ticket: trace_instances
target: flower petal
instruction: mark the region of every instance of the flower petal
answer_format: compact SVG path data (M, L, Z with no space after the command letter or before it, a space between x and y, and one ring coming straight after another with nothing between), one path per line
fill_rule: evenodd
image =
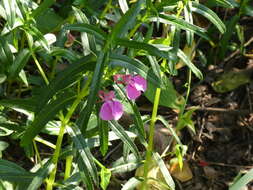
M112 102L112 108L111 106L112 113L114 120L116 120L120 119L123 114L123 108L122 104L118 101L115 100L110 102Z
M136 89L135 86L134 86L130 84L129 85L128 84L126 88L127 96L128 98L134 100L138 98L141 94L141 91Z
M144 91L142 92L146 91L147 87L147 83L145 79L139 75L136 76L135 75L132 79L132 80L131 84L137 89L135 90Z
M106 103L105 101L101 107L99 115L102 120L113 120L113 117L111 108L110 101L107 101Z
M118 101L113 100L111 101L106 101L102 106L100 110L100 111L99 115L102 120L116 120L120 119L123 114L123 108L122 104Z

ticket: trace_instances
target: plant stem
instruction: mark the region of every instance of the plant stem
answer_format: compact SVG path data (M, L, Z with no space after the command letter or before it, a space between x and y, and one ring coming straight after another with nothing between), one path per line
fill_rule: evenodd
M40 73L42 76L44 80L47 85L49 84L49 82L44 71L43 70L41 66L34 53L33 51L32 54L31 54L37 67L38 68Z
M71 173L71 168L73 159L73 155L69 155L71 156L67 156L66 161L66 162L65 166L66 164L64 176L64 180L66 180L70 177Z
M148 174L149 166L151 165L151 161L153 149L154 139L155 127L155 123L157 119L157 113L160 99L161 89L162 88L157 88L156 91L155 95L153 108L152 113L149 130L149 134L148 145L147 150L146 157L144 165L144 180L142 184L142 188L140 189L145 190L149 188L147 188ZM164 67L166 64L166 60L163 60L162 65L160 66ZM161 77L163 75L162 71L161 73Z
M62 119L61 125L59 133L56 144L56 148L53 155L52 162L55 166L53 170L50 174L49 180L47 182L47 186L46 190L52 190L55 179L55 175L56 175L58 159L60 154L61 147L65 129L70 119L76 108L82 99L83 98L88 94L88 89L91 79L91 77L88 77L88 80L87 80L85 85L81 91L78 95L76 99L73 103L67 114L65 118Z

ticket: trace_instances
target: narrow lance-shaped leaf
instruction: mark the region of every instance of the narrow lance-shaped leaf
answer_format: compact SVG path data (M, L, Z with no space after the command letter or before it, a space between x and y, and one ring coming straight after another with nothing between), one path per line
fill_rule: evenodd
M145 43L132 40L123 39L119 39L119 37L116 41L117 45L126 46L124 47L130 48L142 50L146 51L151 55L157 56L160 57L171 60L176 60L175 55L170 52L167 51L167 52L159 50L158 48L152 45Z
M79 59L74 63L70 65L65 69L58 74L52 81L50 81L49 85L42 88L41 87L40 94L40 100L37 105L36 110L36 112L38 112L42 109L44 105L46 105L49 100L60 91L76 83L83 73L84 72L92 70L95 66L95 64L93 64L94 58L94 56L90 55Z
M93 35L98 38L102 40L105 40L107 37L106 33L102 30L96 26L88 24L82 23L78 23L76 24L66 25L64 28L64 30L69 30L82 32L86 32Z
M216 26L221 33L224 33L226 31L226 27L225 26L218 16L217 15L217 14L207 7L201 4L194 2L192 2L192 7L191 9L192 11L197 13L200 14L205 17Z
M190 69L198 78L202 80L203 78L203 76L201 72L191 61L184 53L183 51L179 49L177 53L178 56Z
M2 63L2 64L6 65L4 67L5 70L8 70L8 68L13 62L13 55L6 39L2 37L0 37L0 59Z
M115 54L111 54L110 57L110 64L114 66L120 66L128 69L133 72L135 72L143 77L157 86L162 87L162 84L161 79L159 79L153 72L149 72L151 71L145 64L138 60L133 58L127 57L129 56Z
M81 38L83 49L83 51L84 55L88 55L91 51L95 52L96 50L96 44L95 39L93 35L82 32L81 34ZM79 23L83 23L90 24L88 19L84 13L79 9L74 7L72 7L74 11L75 16L76 18Z
M192 8L192 2L190 1L188 1L186 5L184 7L184 11L185 19L188 23L193 24ZM191 31L186 31L186 37L188 46L191 46L193 42L194 38L194 33Z
M28 49L25 49L21 50L15 59L13 63L10 67L9 71L11 79L12 78L14 78L18 76L18 75L25 66L29 59L31 55L30 51Z
M116 38L126 37L125 36L126 34L128 29L132 28L137 17L141 9L141 6L143 2L143 0L138 0L121 18L118 22L114 27L111 33L111 38L113 42Z
M89 95L87 101L87 105L86 103L85 109L82 110L80 114L82 116L78 119L77 123L80 127L83 134L86 130L88 122L94 106L95 102L97 99L98 91L100 87L100 84L103 73L105 62L107 62L108 58L108 53L103 51L105 51L106 50L102 50L99 55L97 59L95 70L93 75L91 84L90 89Z
M109 125L111 128L115 133L126 145L130 149L137 159L140 159L140 155L138 150L136 146L131 139L127 134L122 126L115 121L109 121Z
M50 159L48 162L43 165L44 166L40 168L36 173L36 174L27 188L27 189L32 190L37 190L41 185L50 172L54 169L54 165Z
M169 172L164 162L158 153L154 153L153 156L159 167L166 182L172 190L175 190L175 184L172 177Z
M94 181L96 185L98 185L98 181L97 170L94 162L93 157L85 140L79 129L76 125L74 125L70 128L67 128L67 132L69 133L72 138L74 142L74 145L78 152L81 158L80 159L81 164L82 162L82 166L81 166L85 171L85 175L91 175L93 180Z
M43 128L59 111L64 108L72 102L76 96L73 96L73 94L65 93L60 95L62 96L60 97L59 97L54 100L50 103L48 104L36 115L34 120L31 124L26 130L21 140L21 145L24 146L25 146L31 143L32 140Z
M229 187L229 190L238 190L243 188L244 187L253 180L253 169L252 169L249 171L239 179L234 184Z
M26 170L14 163L6 160L0 159L0 180L2 180L17 183L28 183L34 178L34 174L31 173L26 171Z
M121 87L117 85L113 85L115 90L117 90L119 93L119 97L120 95L122 99L127 99L127 100L131 106L134 113L133 117L134 119L135 124L137 128L137 130L139 134L138 133L138 138L139 138L141 143L145 146L147 146L147 144L145 140L146 136L145 132L144 127L143 121L142 121L140 112L139 112L138 108L135 103L129 100Z
M7 21L10 27L12 28L15 22L16 12L15 0L3 0L3 4L4 6L7 19Z
M191 24L182 19L176 17L172 15L163 14L159 14L159 17L151 17L150 16L149 21L158 22L166 24L169 24L174 25L178 27L183 30L187 30L193 32L207 40L211 40L209 36L206 34L206 30L202 28Z
M108 148L109 138L108 140L109 132L108 124L107 122L100 119L98 119L99 133L100 149L101 152L103 156L107 153Z

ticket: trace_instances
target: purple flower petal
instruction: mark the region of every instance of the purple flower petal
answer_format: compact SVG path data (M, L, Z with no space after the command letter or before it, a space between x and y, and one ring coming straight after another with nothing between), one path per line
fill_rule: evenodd
M113 102L112 100L112 105L111 110L112 108L112 114L114 118L114 120L116 120L120 119L123 114L123 108L122 104L118 101L114 100Z
M146 80L142 77L138 75L136 77L135 75L132 79L131 83L136 89L137 90L145 92L147 88L147 84Z
M110 101L106 101L101 107L99 115L102 120L116 120L120 119L123 114L123 107L121 103L118 101L112 100Z
M102 120L112 120L113 118L112 112L111 108L110 103L108 100L106 103L105 101L101 107L99 115Z
M136 89L135 86L134 86L130 84L129 85L128 84L126 88L127 96L128 98L134 100L138 98L141 94L141 91Z

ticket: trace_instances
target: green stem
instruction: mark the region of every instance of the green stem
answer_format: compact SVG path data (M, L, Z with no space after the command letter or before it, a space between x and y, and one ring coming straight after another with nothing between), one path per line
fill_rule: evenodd
M43 70L41 66L34 53L33 51L32 54L31 54L37 67L38 68L40 73L42 76L44 80L47 85L49 84L49 82L44 71Z
M186 104L188 100L190 94L191 84L192 73L190 69L189 70L187 82L187 90L184 103L180 110L180 112L179 116L178 121L180 121L181 118L183 117L186 106ZM179 130L178 125L180 123L178 122L176 128L176 130Z
M33 140L33 144L34 148L38 161L42 167L42 163L40 155L38 150L37 145L35 141L36 140Z
M157 115L160 98L161 90L162 89L158 88L157 87L155 95L153 108L152 113L149 130L149 134L148 145L147 150L146 157L144 165L144 180L142 184L142 188L140 189L144 190L148 189L147 184L148 178L147 174L148 175L149 166L151 165L152 159L151 161L152 156L154 140L155 127L155 123L157 119ZM164 59L161 66L164 67L165 67L166 63L166 59L165 61ZM161 77L163 75L162 71L161 73Z
M66 162L65 166L66 164L64 176L64 180L66 180L70 177L71 173L72 162L73 160L73 155L69 155L71 156L67 156L66 161Z
M107 4L100 17L100 19L103 19L108 10L111 8L112 0L109 0L109 2Z
M65 118L62 119L61 125L59 133L56 144L56 148L53 155L52 162L55 165L53 170L50 174L49 180L47 182L47 186L46 190L52 190L55 179L55 177L57 169L57 164L60 153L61 147L65 129L70 119L76 108L81 101L88 93L88 89L91 79L91 77L88 77L88 79L85 85L81 91L78 95L76 99L73 103L67 114Z

